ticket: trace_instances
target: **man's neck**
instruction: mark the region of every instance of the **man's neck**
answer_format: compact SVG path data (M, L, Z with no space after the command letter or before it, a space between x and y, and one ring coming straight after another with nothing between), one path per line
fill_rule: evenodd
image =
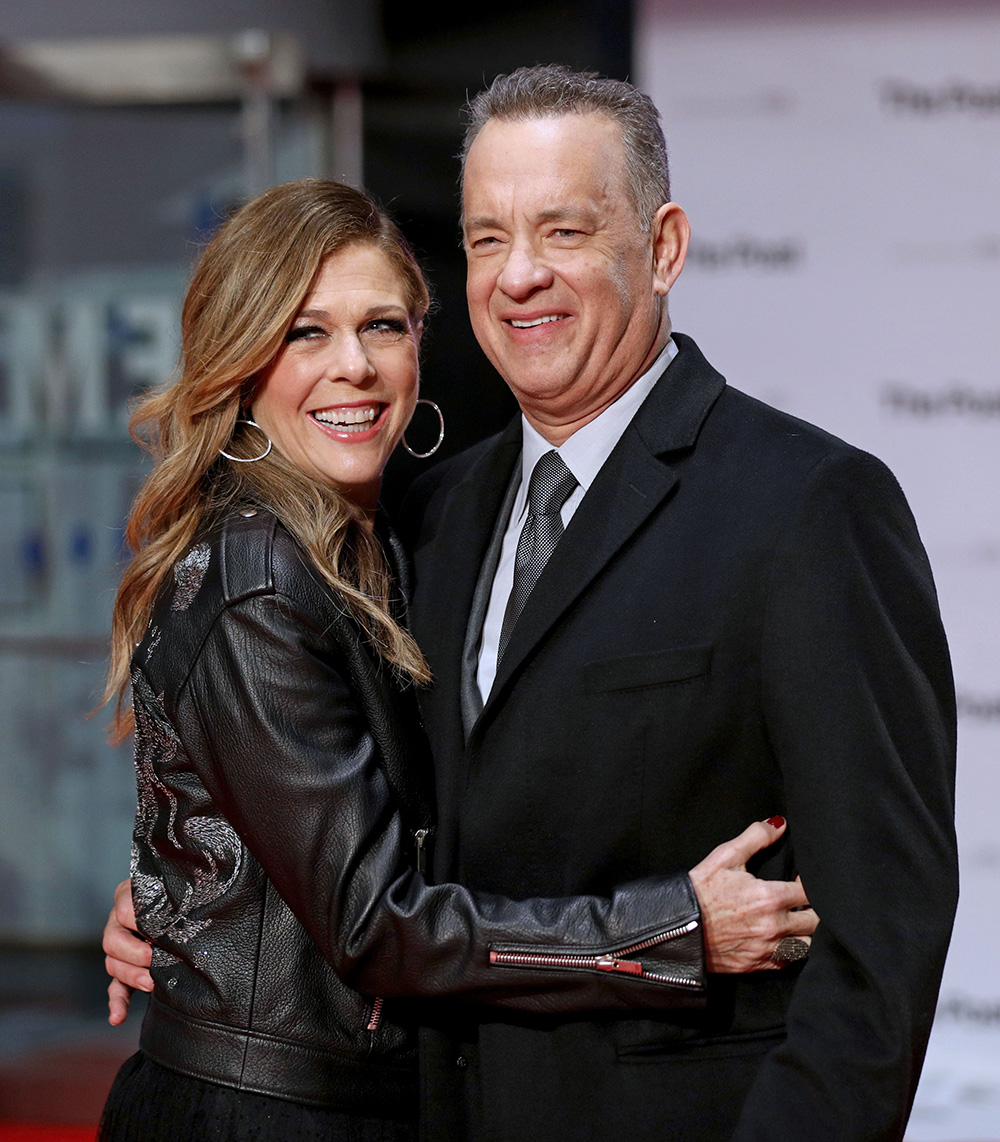
M609 388L608 398L576 417L554 419L546 414L545 408L537 409L521 405L521 411L527 422L547 441L554 447L558 448L574 434L599 417L614 404L654 367L671 337L671 327L669 319L665 317L653 345L645 356L642 364L626 384Z
M583 457L599 457L593 471L588 474L592 478L663 374L678 351L673 339L669 339L650 367L597 416L582 425L556 445L583 488L589 487L590 480L586 474L591 466L591 460ZM522 462L527 468L528 476L535 460L554 445L552 440L538 431L526 416L522 418L523 432L523 449Z

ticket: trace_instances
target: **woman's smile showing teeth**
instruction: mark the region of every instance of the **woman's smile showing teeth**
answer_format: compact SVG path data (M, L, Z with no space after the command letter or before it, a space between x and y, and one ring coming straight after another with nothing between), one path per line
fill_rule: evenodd
M350 434L365 432L372 426L385 406L380 403L361 406L345 407L314 410L311 414L315 420L339 432Z

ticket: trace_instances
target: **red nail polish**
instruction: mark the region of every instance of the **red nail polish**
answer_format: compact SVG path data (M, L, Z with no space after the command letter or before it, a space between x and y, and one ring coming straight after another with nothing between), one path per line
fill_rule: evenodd
M767 823L776 829L782 828L785 824L785 819L781 816L774 816L768 819Z

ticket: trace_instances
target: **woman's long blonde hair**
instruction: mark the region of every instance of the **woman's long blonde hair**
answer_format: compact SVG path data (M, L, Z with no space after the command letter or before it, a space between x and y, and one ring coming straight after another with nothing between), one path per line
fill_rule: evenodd
M254 400L326 256L354 244L381 250L398 275L411 320L419 324L429 308L429 290L414 256L398 229L365 194L337 182L309 179L274 187L249 202L221 227L202 253L187 291L182 314L182 350L177 381L142 398L129 424L134 438L154 456L155 466L137 495L125 534L134 556L124 573L113 613L111 661L103 702L117 699L110 735L118 742L132 730L131 710L123 709L131 655L146 630L156 597L174 565L208 523L233 503L258 505L275 513L298 540L368 634L383 658L415 682L427 682L430 676L418 646L390 614L391 582L379 544L358 508L337 491L314 483L275 451L257 463L234 463L220 457L220 450L250 458L260 451L261 434L236 426Z

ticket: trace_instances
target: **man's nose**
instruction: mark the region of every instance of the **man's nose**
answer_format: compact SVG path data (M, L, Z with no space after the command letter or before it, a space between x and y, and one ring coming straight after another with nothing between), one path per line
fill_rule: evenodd
M553 274L530 246L513 246L508 256L498 280L498 286L505 294L513 299L521 300L537 290L551 285Z

